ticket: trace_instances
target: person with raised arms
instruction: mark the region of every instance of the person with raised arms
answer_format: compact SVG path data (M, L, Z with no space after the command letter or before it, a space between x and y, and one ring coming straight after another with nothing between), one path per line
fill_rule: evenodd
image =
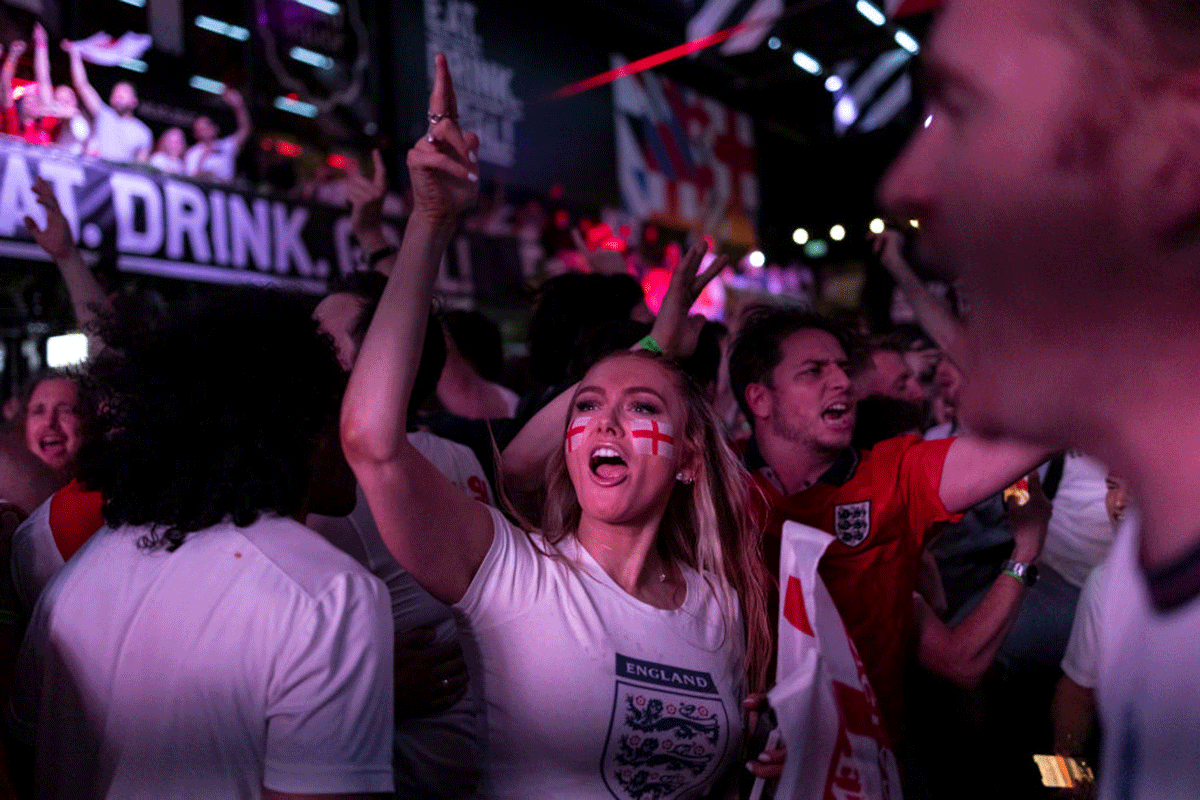
M439 54L429 112L430 130L407 154L415 204L400 252L352 373L342 412L342 443L385 542L396 558L432 595L455 607L480 654L487 705L488 751L482 795L489 797L700 797L736 770L748 673L757 685L764 671L753 659L767 652L769 634L756 534L747 513L747 482L698 389L657 352L658 342L675 338L663 319L643 348L604 359L591 369L576 392L551 471L542 531L527 531L458 490L410 445L403 425L438 264L461 217L478 196L477 136L460 132L448 66ZM695 292L725 264L723 259L696 277L704 247L690 251L675 291ZM756 761L751 771L770 768Z

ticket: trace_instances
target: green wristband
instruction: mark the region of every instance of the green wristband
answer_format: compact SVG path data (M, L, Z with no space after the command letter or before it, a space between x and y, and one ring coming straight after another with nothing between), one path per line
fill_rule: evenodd
M650 335L648 334L636 343L635 347L659 354L663 354L664 351L655 339Z

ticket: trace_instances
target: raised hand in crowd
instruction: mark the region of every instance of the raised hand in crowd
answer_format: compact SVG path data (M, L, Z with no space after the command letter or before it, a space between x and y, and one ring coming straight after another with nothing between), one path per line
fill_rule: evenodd
M74 241L67 219L62 212L52 187L44 178L38 177L31 188L46 214L45 228L39 227L33 217L25 216L24 221L27 232L46 252L59 269L67 288L77 322L88 335L90 353L98 352L103 344L94 331L93 323L97 316L111 310L111 301L84 260Z
M458 602L491 544L490 512L456 488L413 448L406 435L406 412L419 362L437 268L460 220L478 197L477 136L462 133L456 124L457 109L447 62L439 53L429 109L429 134L414 145L407 158L415 205L408 222L398 259L361 347L345 395L342 412L343 448L366 496L381 535L396 560L434 597L446 603Z
M920 325L934 340L946 356L960 369L964 369L963 336L962 324L943 300L932 292L916 274L903 255L904 235L894 228L886 228L881 234L872 235L873 251L912 306Z
M479 176L477 167L479 139L475 134L462 132L457 123L457 104L444 56L439 54L437 58L437 82L430 100L428 134L413 146L407 157L414 198L413 216L443 227L456 225L462 216L477 203L479 194ZM443 91L436 90L439 84L444 87Z
M38 177L31 186L39 204L44 209L46 216L45 228L40 228L31 216L24 217L24 224L30 235L56 263L78 256L78 251L67 220L62 212L52 187L44 178Z
M706 270L700 270L704 257L708 252L707 240L702 239L689 249L680 263L672 273L667 290L652 327L651 336L664 353L680 359L690 356L695 350L698 336L706 319L700 315L688 315L690 310L706 287L730 262L726 255L716 256Z
M10 44L5 58L0 69L0 109L10 109L14 104L12 86L17 64L26 47L25 41L17 40ZM20 129L6 131L12 134L19 135Z
M242 147L251 134L252 124L247 106L242 95L238 90L228 86L222 93L222 99L230 106L234 113L236 122L236 129L234 134L238 149Z
M393 257L379 257L375 254L396 251L385 238L382 223L382 209L387 190L387 178L386 169L380 152L376 149L372 151L373 171L371 177L365 176L355 161L347 171L346 182L346 194L351 207L351 223L352 231L370 262L372 267L385 274L389 273L394 261Z

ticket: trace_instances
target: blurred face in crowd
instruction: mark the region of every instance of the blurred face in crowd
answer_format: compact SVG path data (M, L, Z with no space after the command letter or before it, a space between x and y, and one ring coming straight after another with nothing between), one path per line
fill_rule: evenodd
M184 132L180 128L174 127L164 132L161 137L158 150L174 158L182 158L186 147L186 140Z
M925 392L918 382L917 377L904 355L890 350L877 350L871 353L870 367L856 378L857 396L862 397L874 395L884 396L912 403L919 403L926 399Z
M1121 323L1113 324L1145 284L1146 230L1153 228L1146 153L1158 153L1149 105L1122 54L1073 3L1036 0L949 0L924 52L929 115L884 179L881 198L899 217L920 219L918 253L924 262L960 279L971 312L966 323L970 381L963 392L963 418L980 433L1011 433L1054 444L1072 437L1071 423L1086 424L1079 405L1095 401L1109 384L1113 355L1133 352Z
M1114 526L1119 524L1130 501L1129 487L1127 481L1113 474L1109 474L1106 479L1106 485L1107 491L1105 499L1105 506L1109 517Z
M201 116L196 118L193 124L193 133L197 141L203 143L208 143L215 140L218 132L215 123L207 116Z
M770 383L750 383L746 389L746 400L755 417L754 424L756 436L763 432L791 443L823 452L837 452L849 446L855 422L854 394L849 376L847 355L835 336L823 330L803 329L792 333L782 340L780 347L782 358L770 375Z
M27 446L35 455L52 468L60 469L68 465L76 455L82 443L82 427L78 406L78 390L74 381L64 378L51 378L40 382L32 391L26 410L25 429Z
M119 114L130 114L138 107L138 99L136 91L132 85L126 82L118 82L113 88L110 97L110 107Z
M77 97L72 87L65 85L59 85L54 88L54 100L58 105L69 108L77 108Z

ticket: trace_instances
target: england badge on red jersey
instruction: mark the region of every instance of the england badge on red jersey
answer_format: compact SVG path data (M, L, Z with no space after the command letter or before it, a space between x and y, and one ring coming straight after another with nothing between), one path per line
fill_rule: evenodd
M865 540L870 530L870 500L865 500L857 503L834 505L834 534L840 542L851 547L857 546Z

